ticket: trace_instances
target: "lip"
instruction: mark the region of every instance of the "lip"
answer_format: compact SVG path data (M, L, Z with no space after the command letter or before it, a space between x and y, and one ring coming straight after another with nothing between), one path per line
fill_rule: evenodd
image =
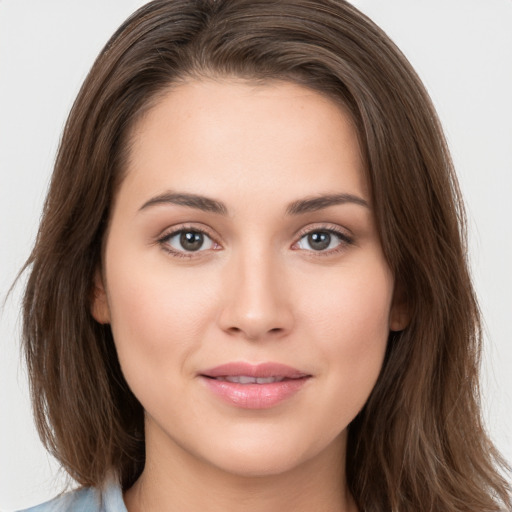
M292 367L279 363L266 363L252 364L244 362L232 362L202 371L199 376L209 390L224 401L233 406L245 409L266 409L276 406L295 395L307 382L312 376ZM283 377L283 380L269 383L256 384L242 384L219 379L236 376L246 376L256 378Z

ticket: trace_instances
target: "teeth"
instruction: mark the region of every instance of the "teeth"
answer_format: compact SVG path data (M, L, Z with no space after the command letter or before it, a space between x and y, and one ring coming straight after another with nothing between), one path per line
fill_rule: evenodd
M223 380L233 383L246 384L265 384L283 381L285 377L278 376L270 377L257 377L245 376L228 376L218 379Z
M286 377L281 377L277 376L277 377L257 378L256 380L258 384L262 384L276 382L280 382L284 380L285 378Z

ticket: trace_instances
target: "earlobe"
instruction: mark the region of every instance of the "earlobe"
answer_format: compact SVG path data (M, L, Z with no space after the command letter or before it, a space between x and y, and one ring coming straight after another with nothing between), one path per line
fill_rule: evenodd
M405 329L409 323L409 316L407 311L403 311L401 308L398 310L393 310L390 317L389 330L396 332L401 331Z
M410 319L410 311L408 302L404 288L402 285L397 285L395 289L392 306L389 319L389 327L390 331L398 332L403 330L408 326Z
M98 323L102 324L106 324L110 323L110 312L103 277L100 270L97 269L94 276L93 289L93 293L91 301L91 314Z

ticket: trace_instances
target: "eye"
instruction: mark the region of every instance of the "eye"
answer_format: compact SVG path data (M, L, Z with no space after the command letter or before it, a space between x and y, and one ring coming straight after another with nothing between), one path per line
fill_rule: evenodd
M336 230L330 229L316 229L318 230L311 231L303 235L296 244L297 248L310 251L321 252L326 252L330 253L339 250L345 246L353 243L352 239L345 234Z
M198 252L211 249L215 249L217 245L205 232L195 229L180 229L180 230L169 233L162 237L158 242L163 245L165 249L172 253L177 254L185 255L184 253Z

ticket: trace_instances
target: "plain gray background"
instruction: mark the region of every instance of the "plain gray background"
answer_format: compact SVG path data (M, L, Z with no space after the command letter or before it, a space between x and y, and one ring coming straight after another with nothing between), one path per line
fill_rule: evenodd
M483 368L484 414L492 437L508 459L512 461L512 437L507 426L512 424L512 38L512 0L353 0L354 4L384 28L408 57L424 81L435 103L446 131L466 201L470 225L470 253L474 278L485 320L486 347ZM117 27L144 0L0 0L0 299L4 296L33 245L41 209L62 127L78 89L99 50ZM0 509L5 511L28 506L50 498L62 489L65 480L40 444L32 423L25 372L19 358L19 303L23 279L0 314Z

